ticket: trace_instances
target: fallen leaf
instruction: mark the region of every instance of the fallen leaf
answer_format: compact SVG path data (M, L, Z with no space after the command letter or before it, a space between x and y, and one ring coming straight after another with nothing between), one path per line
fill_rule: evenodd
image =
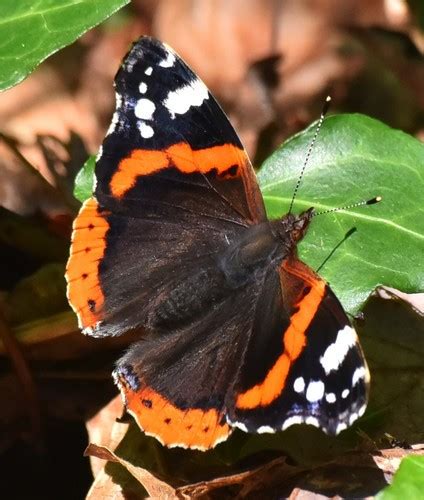
M115 449L123 438L128 428L128 424L117 421L117 417L122 413L122 400L120 395L118 395L97 413L86 422L89 442L96 443L109 449ZM90 455L90 461L93 474L95 478L104 467L103 459L100 459L94 455Z
M140 467L136 467L132 464L116 455L106 447L93 444L89 444L85 452L85 456L95 456L104 460L121 464L146 490L152 498L166 498L170 499L177 498L175 489L146 470Z
M405 302L411 306L419 315L424 315L424 293L414 293L408 294L400 291L394 288L381 286L377 288L375 293L380 297L384 299L391 300L400 300Z

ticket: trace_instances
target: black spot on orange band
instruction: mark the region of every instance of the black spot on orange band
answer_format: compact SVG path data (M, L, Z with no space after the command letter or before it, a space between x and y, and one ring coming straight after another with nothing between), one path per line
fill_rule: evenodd
M97 202L94 198L90 198L82 206L73 226L72 242L65 275L67 282L67 294L69 302L78 316L80 328L94 327L102 318L102 309L104 298L99 279L99 265L104 255L106 244L106 234L109 228L109 224L106 218L108 213L100 210Z
M131 390L124 377L118 371L117 382L126 403L127 411L133 416L140 427L146 434L154 436L165 445L169 447L177 446L204 450L212 448L220 442L225 440L232 431L228 424L224 421L222 413L215 409L202 410L198 408L190 409L180 409L167 399L148 386L136 391Z

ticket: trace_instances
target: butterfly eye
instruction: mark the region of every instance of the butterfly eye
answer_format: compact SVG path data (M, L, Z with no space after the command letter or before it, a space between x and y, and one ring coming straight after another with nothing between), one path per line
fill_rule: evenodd
M304 212L294 220L293 227L291 234L293 241L298 242L304 235L306 231L311 219L313 215L313 209L311 208Z

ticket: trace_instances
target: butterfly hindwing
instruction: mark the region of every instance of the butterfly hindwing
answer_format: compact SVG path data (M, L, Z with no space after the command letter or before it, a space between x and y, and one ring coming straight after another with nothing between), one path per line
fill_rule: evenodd
M293 256L282 262L279 274L281 289L279 313L280 320L276 322L275 313L262 317L264 327L273 343L273 358L264 351L267 347L267 338L262 337L262 342L254 342L255 336L253 332L239 376L228 421L234 425L251 432L268 432L282 430L296 423L307 423L320 428L329 434L336 434L345 429L364 413L367 401L369 373L357 336L339 302L327 284L307 266ZM263 360L264 354L269 364L262 367L255 359Z
M208 449L225 439L232 431L226 420L226 398L232 387L235 373L245 351L245 339L251 328L257 285L253 282L241 292L231 294L227 299L206 308L206 313L193 323L179 327L173 326L166 335L145 340L131 347L127 354L118 362L114 376L125 398L127 408L145 432L156 437L167 446L179 446L200 449Z

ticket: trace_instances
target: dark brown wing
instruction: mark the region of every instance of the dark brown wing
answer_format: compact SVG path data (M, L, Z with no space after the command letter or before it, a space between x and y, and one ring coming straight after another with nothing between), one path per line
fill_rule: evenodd
M241 291L236 291L218 304L209 304L197 321L179 327L174 324L167 334L143 341L131 347L126 355L118 362L114 376L125 398L127 410L132 414L140 427L148 434L154 436L167 446L178 446L205 450L211 448L228 437L232 430L226 421L225 400L233 385L238 366L244 352L252 324L257 284L252 284Z
M330 434L336 434L350 425L365 412L368 394L369 372L356 334L339 302L327 284L294 256L283 261L278 278L274 275L265 283L259 303L269 301L268 308L257 309L255 324L239 375L232 401L227 400L228 423L250 432L274 432L298 423L307 423L320 428Z
M111 126L100 150L96 165L96 185L93 198L84 204L75 222L70 258L67 266L68 298L85 333L96 336L117 335L129 328L156 321L149 316L165 295L188 287L183 282L192 279L190 270L208 267L213 258L247 227L266 219L263 202L250 161L229 121L205 86L178 56L162 43L146 37L139 40L132 48L116 77L117 106Z

